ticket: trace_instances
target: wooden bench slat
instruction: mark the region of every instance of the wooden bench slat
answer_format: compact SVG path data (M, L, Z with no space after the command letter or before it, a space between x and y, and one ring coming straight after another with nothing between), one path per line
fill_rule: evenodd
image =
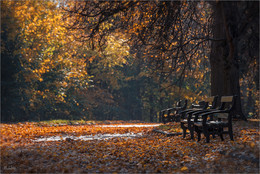
M228 119L228 113L219 113L217 116L217 118L226 119Z
M222 96L221 98L221 102L232 102L233 100L233 96Z
M213 96L214 97L209 97L204 100L206 102L213 102L215 97Z

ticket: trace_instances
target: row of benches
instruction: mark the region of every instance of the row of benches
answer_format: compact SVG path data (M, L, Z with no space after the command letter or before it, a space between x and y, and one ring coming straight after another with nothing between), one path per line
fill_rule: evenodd
M214 97L209 97L204 100L197 105L192 105L190 109L187 109L187 99L182 106L181 101L177 102L176 107L170 108L165 109L160 111L160 118L163 123L172 122L181 122L181 127L183 131L183 136L185 139L187 130L189 130L192 139L194 139L194 132L196 132L198 137L198 141L202 140L201 139L202 132L206 138L206 142L210 142L210 135L212 135L215 139L215 135L219 135L222 141L224 141L223 134L229 134L231 140L233 140L232 119L234 115L236 103L236 96L221 96L221 104L217 107L218 96L212 96Z

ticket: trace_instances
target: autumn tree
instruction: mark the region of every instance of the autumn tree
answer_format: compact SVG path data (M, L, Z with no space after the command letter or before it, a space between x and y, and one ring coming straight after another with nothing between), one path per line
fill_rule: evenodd
M109 120L116 119L126 119L125 113L124 109L120 106L119 99L122 94L120 91L123 87L124 80L125 82L126 76L123 70L129 62L129 46L125 43L123 43L123 33L118 33L114 35L107 38L106 46L103 47L102 53L97 50L89 50L87 55L89 56L86 67L88 72L93 78L92 87L88 89L85 96L89 103L89 112L87 115L91 116L92 119L104 120L105 119ZM121 37L117 36L120 35Z
M17 83L17 77L18 79L17 73L23 70L19 60L20 56L17 51L21 45L21 41L19 37L19 32L17 30L19 26L18 21L15 17L14 8L15 10L15 6L13 3L12 5L6 1L1 1L1 117L1 121L5 119L9 121L13 119L18 116L21 117L21 120L24 119L23 115L24 113L22 107L25 102L20 93L20 85L22 84Z
M246 119L242 112L240 96L239 80L241 69L238 67L242 57L243 49L247 50L252 56L253 60L257 60L258 55L253 55L248 46L242 46L244 41L251 36L255 37L255 41L250 41L254 46L258 39L257 35L258 27L251 27L256 25L258 6L258 2L213 2L210 4L205 2L155 1L148 2L128 1L113 2L91 1L77 1L64 8L69 13L70 17L74 17L74 23L70 24L70 29L77 29L84 33L82 39L97 41L98 45L105 41L106 36L111 33L117 31L124 31L129 37L129 44L133 46L138 50L142 46L146 46L145 55L154 61L156 69L165 77L175 76L184 77L195 72L190 70L200 67L197 63L209 57L211 69L211 95L238 95L237 107L237 114L244 119ZM178 82L183 82L183 78L179 78ZM212 48L209 56L210 46Z
M207 5L203 3L199 4L194 2L187 3L183 2L158 2L152 1L151 3L130 1L122 2L98 2L81 1L71 3L69 7L64 7L68 13L68 17L76 20L68 28L79 30L82 34L80 38L82 41L91 40L97 47L101 44L106 42L106 36L119 32L123 32L127 38L125 40L131 48L133 55L138 59L146 59L150 70L149 76L159 84L154 88L158 88L160 98L150 96L150 101L155 100L160 101L160 107L166 107L174 102L169 102L165 105L168 95L172 98L177 96L173 93L179 94L177 85L187 88L189 83L196 84L198 90L203 84L202 82L207 82L209 70L206 63L209 51L209 47L206 36L208 29L207 21L209 20L210 10L203 10ZM183 82L183 78L194 76L194 79ZM185 97L193 100L197 98L186 93ZM199 90L200 95L204 95L209 92L206 90Z
M72 33L67 31L65 26L68 21L63 21L62 18L63 15L56 2L50 1L7 1L0 2L5 7L3 18L1 25L5 31L1 33L2 46L6 51L2 57L2 67L8 65L7 63L9 60L11 70L6 71L4 68L2 72L3 82L5 82L7 76L10 79L8 72L15 71L11 73L13 79L12 84L17 87L13 92L13 88L9 89L4 86L2 92L6 92L5 96L11 93L8 90L18 95L21 99L22 103L12 102L12 103L22 109L21 115L25 119L47 119L67 116L70 115L76 110L79 115L83 108L79 108L79 104L77 100L74 96L77 89L87 89L90 78L86 71L86 55L83 53L89 48L82 46L81 43L75 41L74 35L76 32ZM5 97L2 101L3 112L7 110L8 100L12 100ZM1 116L6 120L10 114L6 113ZM12 120L22 119L18 114Z
M4 118L10 117L20 117L24 119L47 119L60 117L65 118L108 119L146 119L153 120L156 112L162 108L169 107L177 100L185 98L191 102L209 95L237 95L247 103L241 103L248 108L246 112L257 112L258 108L252 110L252 105L257 106L259 91L259 62L258 58L259 30L258 2L216 2L154 1L148 2L140 1L15 1L1 1L2 8L1 23L2 30L1 34L2 78L2 102ZM238 101L238 115L243 115L240 99ZM211 93L209 89L209 79L211 79ZM14 105L20 106L12 111ZM239 95L242 88L242 96ZM15 114L16 111L22 115Z
M255 64L255 69L259 69L259 2L212 2L213 15L212 30L212 34L215 40L212 42L210 59L211 69L211 89L212 95L237 95L238 97L237 108L238 114L243 115L242 110L240 96L240 80L243 69L248 69L250 64ZM258 81L257 88L259 91L259 72L253 72L253 78Z

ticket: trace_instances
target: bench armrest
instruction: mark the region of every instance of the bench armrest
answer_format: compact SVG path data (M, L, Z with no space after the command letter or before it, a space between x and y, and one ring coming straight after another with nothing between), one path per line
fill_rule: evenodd
M206 122L208 118L209 115L216 114L225 113L229 113L229 110L213 110L215 111L211 111L203 113L200 115L202 117L203 121L202 120L203 124L206 124ZM197 118L194 119L197 121Z
M166 109L168 111L177 111L182 109L182 107L175 107Z
M207 112L201 114L202 117L204 117L208 115L220 113L229 113L229 110L216 110Z
M195 122L197 121L199 116L201 116L204 120L203 116L204 117L207 117L205 118L206 120L208 115L219 113L227 113L230 111L226 110L211 109L206 109L208 110L203 110L196 112L193 113L194 116L195 114L194 122Z
M217 110L215 109L204 109L206 110L202 110L194 112L193 111L193 115L195 115L194 121L196 122L198 120L198 116L204 113L206 113L211 112Z
M170 111L173 110L177 110L181 108L182 107L174 107L172 108L167 108L160 111L161 112L169 111L170 109Z
M193 108L202 108L204 106L198 105L193 104L192 107Z
M192 109L185 109L187 110L180 111L179 114L183 114L187 112L194 110Z
M194 112L194 113L192 114L196 116L204 113L213 112L211 111L215 111L218 109L204 109L206 110L202 110Z

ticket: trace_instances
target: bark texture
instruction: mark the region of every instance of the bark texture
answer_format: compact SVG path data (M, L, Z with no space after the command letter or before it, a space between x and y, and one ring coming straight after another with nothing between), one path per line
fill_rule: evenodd
M237 113L235 114L241 118L246 120L246 118L242 111L240 94L239 75L240 72L239 67L237 52L238 39L238 35L236 27L239 22L236 17L238 8L237 7L237 2L226 2L220 1L218 2L212 2L213 15L212 32L214 39L219 41L213 41L212 44L210 57L211 73L211 95L225 96L226 95L237 95L236 109Z

